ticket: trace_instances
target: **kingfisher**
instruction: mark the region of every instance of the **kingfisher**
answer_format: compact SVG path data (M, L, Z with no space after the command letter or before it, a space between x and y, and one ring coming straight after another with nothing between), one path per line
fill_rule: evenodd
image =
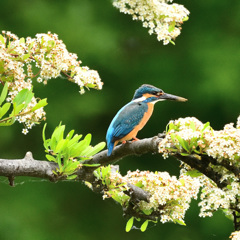
M154 105L157 101L171 100L184 102L188 100L185 98L166 93L163 90L156 87L148 84L144 84L137 89L134 94L133 99L119 110L113 119L107 131L106 138L107 143L108 151L107 155L110 156L115 146L120 142L125 143L130 140L136 141L140 139L136 138L137 134L146 124L153 113Z

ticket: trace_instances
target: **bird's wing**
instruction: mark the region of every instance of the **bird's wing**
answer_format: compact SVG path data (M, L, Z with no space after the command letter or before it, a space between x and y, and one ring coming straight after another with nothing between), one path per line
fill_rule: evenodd
M112 142L113 142L122 138L132 131L136 125L137 126L139 124L148 108L147 104L144 103L132 102L123 107L117 114L113 120L109 128L108 135Z

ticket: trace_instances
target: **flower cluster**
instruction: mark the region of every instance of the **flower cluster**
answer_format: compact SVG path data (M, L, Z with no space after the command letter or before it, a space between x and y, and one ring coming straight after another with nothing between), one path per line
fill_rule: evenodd
M102 181L106 186L105 191L104 198L110 197L119 202L124 207L128 206L130 197L125 194L126 189L128 189L127 183L130 183L142 189L150 194L149 202L141 201L133 208L139 213L149 215L153 214L159 218L162 223L169 222L173 222L185 225L184 220L185 213L188 208L192 198L196 199L200 186L198 179L182 174L178 179L174 176L171 177L167 172L157 172L141 171L137 170L133 172L129 171L124 177L118 172L111 172L109 169L108 174L105 174L106 169L102 168L100 176Z
M205 146L202 138L201 138L203 130L207 130L204 127L203 123L196 119L197 118L190 117L186 117L188 118L181 118L177 120L171 120L168 125L168 131L166 137L160 142L159 147L159 152L162 153L164 158L166 158L172 153L176 151L180 151L181 152L186 151L186 145L190 148L189 151L196 151L196 147L201 147L201 148Z
M206 177L203 175L200 179L201 185L203 186L201 195L200 196L201 201L199 202L200 212L199 216L202 217L212 217L214 212L220 209L224 210L225 215L231 215L233 211L231 206L234 206L239 209L240 209L240 204L236 202L238 201L237 200L240 196L240 186L238 182L234 182L226 188L222 189L219 188Z
M239 240L240 238L240 231L234 231L236 232L232 232L231 236L229 238L232 240Z
M238 176L235 176L235 173L231 171L231 166L239 167L240 163L240 129L233 126L233 124L226 124L223 130L217 131L213 130L208 123L204 124L195 118L186 117L188 118L181 118L174 121L170 121L168 128L169 128L165 138L159 143L159 152L162 153L165 158L174 153L177 152L185 156L192 154L200 154L207 155L217 160L217 164L213 164L209 162L209 167L217 174L222 175L221 182L225 181L229 184L221 190L215 183L205 176L200 174L195 178L198 178L202 187L202 192L200 196L201 202L199 203L200 209L200 217L212 216L213 213L219 209L223 209L226 215L232 215L232 208L240 209L240 204L238 200L240 196L240 186ZM186 164L182 164L182 172L190 172L194 170ZM238 119L237 127L239 127L239 117Z
M181 32L181 25L184 21L188 20L189 11L182 5L176 4L170 4L167 2L172 2L172 0L116 0L112 3L115 7L119 8L120 12L132 15L133 20L138 20L142 21L144 27L149 28L149 34L156 34L159 41L163 41L164 45L174 41L177 36L179 36Z
M240 115L237 119L237 123L236 126L239 130L240 126Z
M139 209L144 212L153 212L158 213L160 217L160 221L163 223L168 222L180 222L184 223L184 218L186 211L189 207L192 198L197 199L197 195L199 190L200 185L198 180L186 175L181 175L178 180L175 176L171 176L166 172L160 172L138 171L131 172L129 171L125 177L126 181L131 183L135 185L141 184L141 188L146 191L150 193L151 197L149 203L141 201L139 205Z
M197 119L192 117L185 118L181 118L177 120L169 122L169 129L166 136L164 140L160 142L159 148L159 152L162 153L165 158L170 154L174 152L174 148L181 152L206 154L218 160L219 164L224 160L230 161L230 164L235 164L236 166L240 166L240 128L235 128L232 123L225 125L224 129L219 131L213 130L209 125L209 123L204 124Z
M63 75L71 81L80 86L80 93L84 93L84 87L100 89L102 88L102 83L97 71L91 70L87 67L80 66L81 61L77 60L77 54L69 53L64 43L58 39L58 36L49 32L46 34L37 34L35 38L27 37L26 39L22 38L19 39L15 34L3 31L0 37L0 82L3 84L8 81L9 91L7 101L12 103L14 99L21 90L26 89L31 90L33 87L32 82L35 78L39 83L43 82L45 85L49 79L58 77ZM26 128L22 132L26 134L27 132L35 123L40 121L45 118L45 113L42 107L33 112L29 110L36 105L37 101L34 96L27 107L22 110L16 120L24 124Z

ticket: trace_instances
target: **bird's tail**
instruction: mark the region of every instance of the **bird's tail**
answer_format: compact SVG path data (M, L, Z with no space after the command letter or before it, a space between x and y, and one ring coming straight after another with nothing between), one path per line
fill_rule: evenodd
M111 141L109 142L108 142L107 146L108 144L108 151L107 156L110 156L112 153L113 149L115 145L115 143Z

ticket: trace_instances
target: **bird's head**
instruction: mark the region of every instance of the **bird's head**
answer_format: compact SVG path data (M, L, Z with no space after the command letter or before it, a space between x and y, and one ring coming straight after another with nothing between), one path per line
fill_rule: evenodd
M188 100L182 97L181 97L166 93L162 90L154 86L148 84L144 84L136 90L134 95L132 101L139 102L150 102L155 103L158 101L171 100L184 102Z

